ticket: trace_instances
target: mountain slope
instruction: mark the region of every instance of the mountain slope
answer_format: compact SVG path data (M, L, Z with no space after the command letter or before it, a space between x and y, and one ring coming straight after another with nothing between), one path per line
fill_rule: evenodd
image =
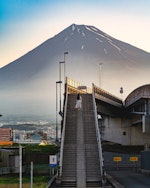
M91 83L99 84L100 71L99 64L102 63L102 68L101 77L102 87L115 95L119 95L119 88L123 86L127 94L138 86L149 82L148 73L150 66L150 53L144 51L133 46L118 40L110 36L93 26L79 25L73 24L52 38L46 41L39 46L13 62L0 69L1 102L2 106L0 110L9 110L13 104L18 104L18 109L21 105L21 109L23 109L24 113L30 109L30 113L38 111L39 108L50 111L54 111L55 104L54 100L55 96L56 81L59 81L59 62L63 60L65 50L69 53L66 57L66 75L74 79L91 87ZM4 107L4 103L9 107Z

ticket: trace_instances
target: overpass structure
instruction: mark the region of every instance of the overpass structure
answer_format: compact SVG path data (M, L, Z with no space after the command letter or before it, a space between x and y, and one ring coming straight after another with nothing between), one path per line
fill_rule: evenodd
M64 110L64 117L62 133L60 160L60 167L61 185L65 187L78 187L82 188L89 187L100 187L102 183L103 179L103 161L101 143L101 139L99 130L98 126L97 113L95 99L94 95L92 94L92 90L82 86L79 83L75 82L76 86L70 83L73 80L67 80L66 89L66 96ZM77 93L80 93L82 100L82 106L81 110L75 109Z
M105 91L93 84L91 89L88 88L79 83L67 78L65 89L65 93L63 115L63 121L61 141L60 164L60 172L59 172L61 183L61 187L76 187L80 188L91 187L100 187L104 184L105 180L104 164L102 150L102 141L106 141L118 143L126 145L142 145L146 143L150 143L149 129L150 125L149 116L150 102L149 98L150 94L150 85L140 88L141 93L137 95L138 89L131 93L124 102L120 99ZM82 106L81 110L75 109L77 93L80 93L82 100ZM142 90L146 89L148 95L143 95Z
M128 96L124 101L101 89L95 86L93 86L97 107L97 113L101 115L101 119L99 119L99 125L101 132L101 133L103 140L118 143L124 145L150 145L150 85L145 85L136 89L131 93Z

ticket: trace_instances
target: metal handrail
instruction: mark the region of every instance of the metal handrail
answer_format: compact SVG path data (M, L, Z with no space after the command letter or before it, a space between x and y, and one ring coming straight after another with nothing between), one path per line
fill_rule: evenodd
M60 165L59 163L60 169L60 177L62 174L62 170L63 156L64 142L65 135L65 131L66 117L67 109L68 95L68 87L66 83L66 97L65 101L64 114L63 126L61 138L61 142L60 155Z
M122 99L118 98L117 96L113 95L110 93L100 88L93 84L94 93L96 93L102 97L106 98L115 102L119 104L122 104Z
M98 147L99 154L99 158L100 162L99 160L100 164L100 173L102 177L104 173L103 172L103 168L104 166L102 152L101 141L101 137L100 132L98 127L98 123L97 112L95 99L94 88L94 84L92 85L93 93L92 91L93 103L94 110L95 122L96 132Z
M57 174L53 176L49 181L46 187L46 188L50 188L50 187L56 178L57 176Z

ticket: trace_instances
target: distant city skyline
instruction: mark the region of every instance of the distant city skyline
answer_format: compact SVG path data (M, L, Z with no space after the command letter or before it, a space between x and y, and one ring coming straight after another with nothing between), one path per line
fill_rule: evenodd
M95 0L48 0L0 0L0 35L1 39L0 46L0 55L1 59L0 64L0 68L15 60L29 51L33 49L42 43L46 40L52 37L60 32L67 27L74 23L77 24L93 25L101 30L106 33L117 39L142 49L150 53L150 42L149 44L150 36L149 37L150 29L150 0L121 0L107 0L103 1Z

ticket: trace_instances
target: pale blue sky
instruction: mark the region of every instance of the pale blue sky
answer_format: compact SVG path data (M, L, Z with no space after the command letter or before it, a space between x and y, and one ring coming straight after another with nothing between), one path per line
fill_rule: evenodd
M54 36L73 23L78 24L92 25L98 28L108 34L118 39L131 44L144 50L150 52L150 1L148 0L0 0L0 67L5 65L18 58L34 48L46 40Z

